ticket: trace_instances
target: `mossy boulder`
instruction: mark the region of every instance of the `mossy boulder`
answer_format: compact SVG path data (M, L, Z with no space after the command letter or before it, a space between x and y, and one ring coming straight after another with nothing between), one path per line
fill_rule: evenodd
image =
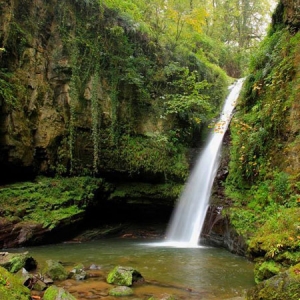
M4 268L0 266L0 299L3 300L10 300L14 299L23 300L27 300L31 299L30 294L30 290L26 287L23 285L22 280L20 277L11 273Z
M54 280L64 280L68 278L68 273L67 271L60 262L52 260L47 260L46 263L47 264L43 271L43 273L47 275Z
M144 281L143 277L138 271L131 267L127 267L117 266L108 274L107 278L107 282L111 284L114 284L122 286L130 286L134 283L139 283Z
M62 288L60 288L56 286L52 285L54 286L50 286L45 292L43 298L43 300L76 300L76 298L68 292Z
M27 253L16 253L0 252L0 265L12 273L15 273L24 268L28 271L30 271L36 268L37 264L35 260L26 252Z
M300 264L298 264L289 268L287 271L279 273L279 274L272 277L271 278L260 283L255 287L251 289L247 292L246 300L300 300Z
M118 297L127 296L133 295L133 291L130 287L124 286L119 286L114 288L109 291L109 295L112 296Z
M261 263L257 263L255 266L254 272L255 276L255 282L258 283L262 281L270 278L275 275L277 275L281 270L282 272L282 268L281 264L274 262L276 261L271 260L269 261L265 261Z
M80 265L75 266L71 271L69 275L69 278L72 278L78 281L81 280L83 280L87 278L87 274L85 270L84 271L84 266L82 264L78 264Z

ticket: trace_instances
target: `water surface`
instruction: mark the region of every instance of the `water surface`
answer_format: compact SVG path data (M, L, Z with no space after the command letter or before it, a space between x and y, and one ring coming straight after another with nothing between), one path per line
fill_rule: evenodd
M64 287L68 289L79 299L119 299L107 295L108 290L113 287L105 282L105 277L112 268L118 265L130 266L138 270L146 280L146 284L134 287L134 297L121 297L125 300L129 299L134 300L140 299L145 300L153 296L159 296L163 294L171 294L176 295L178 299L226 299L244 295L245 289L253 287L253 264L242 257L234 255L223 249L206 247L190 248L177 248L165 246L153 246L151 242L122 239L107 239L78 244L59 244L21 249L28 251L38 262L41 268L46 259L58 260L69 266L74 266L81 263L86 267L95 264L101 267L102 276L84 282L66 283ZM92 294L96 297L86 295L96 289Z

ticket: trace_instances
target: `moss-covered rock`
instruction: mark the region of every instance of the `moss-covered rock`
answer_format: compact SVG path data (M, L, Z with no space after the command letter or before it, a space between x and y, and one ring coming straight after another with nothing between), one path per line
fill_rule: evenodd
M298 264L292 267L291 267L286 271L272 277L271 278L260 283L254 288L249 290L247 293L247 300L299 300L300 296L300 264Z
M255 276L255 282L258 283L273 276L278 274L282 269L282 266L278 263L272 260L268 260L270 261L265 261L261 263L256 263L254 272Z
M4 268L0 267L0 299L3 300L10 300L14 299L21 300L27 300L31 299L30 294L30 290L26 287L23 284L21 278L20 278L16 275L12 274Z
M108 274L107 278L107 282L111 284L114 284L122 286L132 286L133 283L142 282L144 281L144 279L140 273L132 267L127 267L117 266Z
M130 287L124 286L119 286L115 288L114 288L109 291L109 295L117 297L128 296L129 296L133 295L133 291Z
M66 269L64 268L62 264L57 261L51 260L47 260L46 263L47 264L45 268L43 269L43 273L49 276L51 279L56 280L64 280L68 278L68 273Z
M43 298L43 300L76 300L76 298L68 292L62 288L60 288L56 286L50 286L45 292Z
M0 188L0 213L2 217L0 219L0 248L7 248L33 244L39 244L46 241L46 237L51 238L51 242L61 240L60 232L65 236L71 231L64 229L72 226L74 230L74 223L78 223L84 219L86 208L95 204L95 194L100 191L105 195L111 186L102 179L90 177L59 178L54 178L38 177L35 181L31 181L13 184Z
M0 252L0 265L12 273L15 273L24 268L28 271L30 271L36 268L37 264L35 260L26 252L27 253L16 253Z
M78 281L81 280L83 280L87 278L87 274L85 270L84 271L84 266L82 264L78 264L80 265L75 266L71 271L69 275L69 278L72 278Z

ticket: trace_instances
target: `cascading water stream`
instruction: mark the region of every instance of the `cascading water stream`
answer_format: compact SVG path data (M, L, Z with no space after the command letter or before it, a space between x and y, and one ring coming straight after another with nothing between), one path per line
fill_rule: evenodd
M197 247L199 238L205 218L209 202L212 187L219 163L219 154L223 138L229 124L234 106L243 84L244 79L239 79L231 88L230 93L226 99L220 119L216 125L214 130L210 137L206 146L200 156L187 182L183 192L173 213L166 235L166 244L171 246L184 247Z

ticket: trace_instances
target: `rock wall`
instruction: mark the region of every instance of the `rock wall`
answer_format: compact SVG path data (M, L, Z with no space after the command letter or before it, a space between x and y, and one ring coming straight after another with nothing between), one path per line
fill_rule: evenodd
M11 180L41 174L50 175L54 174L71 175L90 173L114 174L117 172L140 176L144 171L159 177L163 174L183 173L175 176L183 178L187 175L187 164L176 171L172 170L179 160L185 161L173 142L176 133L176 141L179 135L177 129L184 131L185 135L181 134L181 139L192 139L194 129L188 128L184 122L180 124L177 116L164 116L163 93L161 88L167 88L167 82L163 71L165 66L177 60L170 51L164 51L130 21L123 18L116 11L108 9L97 1L45 0L0 0L0 25L0 151L1 181ZM139 137L143 138L145 146L150 147L151 153L136 155L135 151L143 151L132 145L139 144ZM208 81L220 80L220 85L225 86L226 82L221 80L219 75L210 70L211 77ZM166 159L156 166L150 160L146 171L144 161L151 159L156 162L158 157ZM214 97L214 104L222 101L221 92L217 91L218 96ZM206 67L202 64L202 73Z

